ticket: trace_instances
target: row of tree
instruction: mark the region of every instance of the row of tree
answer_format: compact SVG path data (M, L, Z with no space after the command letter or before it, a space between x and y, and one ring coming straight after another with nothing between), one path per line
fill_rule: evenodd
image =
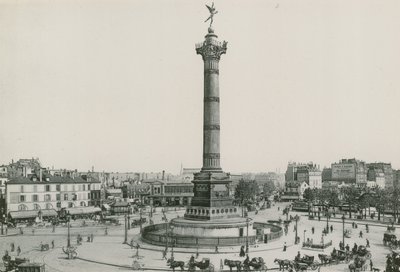
M257 198L261 196L266 199L273 195L273 194L276 189L275 185L273 181L269 181L265 182L262 186L262 190L258 183L254 180L247 180L241 179L238 184L235 188L235 198L239 204L244 205L248 204L249 202L253 202L257 201Z
M378 188L361 188L353 186L351 186L338 189L305 189L303 196L304 200L309 203L309 207L312 204L322 204L328 206L335 207L344 204L348 205L350 218L352 214L352 211L356 210L363 213L364 218L366 218L367 211L372 207L374 207L378 213L378 220L380 220L382 214L386 212L392 214L396 222L399 217L400 199L400 189L395 187L384 189Z

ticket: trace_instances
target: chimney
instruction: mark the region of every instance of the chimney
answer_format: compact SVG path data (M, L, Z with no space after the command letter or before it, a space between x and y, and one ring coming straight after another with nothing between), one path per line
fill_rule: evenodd
M42 182L43 181L42 178L42 168L40 168L39 171L39 181Z
M162 179L164 182L165 176L165 170L163 170L162 173Z

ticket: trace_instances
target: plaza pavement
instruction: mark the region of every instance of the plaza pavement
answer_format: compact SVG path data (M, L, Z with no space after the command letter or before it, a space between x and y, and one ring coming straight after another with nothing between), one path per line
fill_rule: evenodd
M128 270L134 260L133 256L136 254L136 249L131 249L129 245L123 244L123 225L117 226L108 226L108 236L104 235L105 225L89 224L85 227L80 227L77 221L75 226L71 228L72 243L76 245L76 237L79 232L83 238L83 244L79 246L77 250L79 259L73 260L67 260L62 250L62 246L66 245L66 227L57 227L55 233L51 233L51 228L36 229L33 236L29 227L24 230L24 235L0 237L0 252L10 248L10 243L14 242L16 246L21 245L22 252L20 257L26 257L35 262L45 262L47 271L63 272L74 271L113 271ZM329 225L333 225L333 233L329 233L323 240L328 241L332 240L333 246L326 248L324 252L302 249L300 244L294 245L295 232L292 231L294 223L290 223L288 235L267 244L259 244L258 247L250 246L249 257L263 257L269 269L278 267L273 262L275 258L292 260L299 250L303 254L312 255L319 263L318 253L330 254L334 246L338 249L338 245L342 238L342 222L340 218L330 220ZM383 270L386 260L385 256L390 252L389 248L382 246L382 239L386 225L368 223L370 227L370 233L365 233L365 226L360 223L358 229L351 229L351 221L347 221L345 227L353 232L350 238L344 241L352 247L355 241L358 245L365 245L367 237L370 242L374 266ZM168 269L166 261L162 259L162 247L146 244L141 241L139 235L139 227L128 230L128 243L132 238L140 243L139 256L139 261L146 269ZM322 216L321 221L315 220L308 220L306 213L289 212L293 216L297 213L300 217L298 224L298 235L301 241L308 238L320 242L322 231L326 225L326 221ZM239 255L239 247L219 247L219 253L215 253L215 248L199 249L200 259L209 258L217 271L220 267L221 260L226 259L243 260ZM270 209L261 211L256 215L250 212L250 216L258 222L264 222L271 220L285 219L287 217L282 215L282 209L286 204L280 203ZM181 260L187 263L191 255L196 253L196 249L182 248L174 248L174 260ZM320 271L349 271L346 263L332 266L321 267ZM43 252L39 250L39 243L50 243L54 239L56 248ZM168 220L183 215L183 211L167 213ZM86 243L86 236L94 233L94 243ZM155 223L161 222L161 213L155 213L154 218ZM283 245L285 241L288 246L287 252L283 252ZM358 233L362 229L365 238L359 238ZM315 229L315 234L311 234L312 225ZM16 231L10 229L9 234ZM279 205L280 211L276 210ZM15 252L10 255L16 256Z

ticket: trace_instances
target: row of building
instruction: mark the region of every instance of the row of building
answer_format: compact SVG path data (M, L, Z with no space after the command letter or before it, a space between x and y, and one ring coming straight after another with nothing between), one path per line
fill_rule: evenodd
M351 159L342 159L338 162L332 163L330 168L325 168L321 170L318 165L311 163L300 163L292 162L288 163L287 169L285 175L285 189L281 199L286 200L292 200L301 199L305 190L308 188L312 189L315 188L319 189L325 186L344 186L355 185L358 187L367 187L372 188L376 187L383 188L392 188L400 185L400 170L393 169L390 163L379 162L369 163L353 158Z
M53 210L59 213L61 210L78 208L81 210L86 207L97 207L111 209L111 213L125 212L136 203L154 206L182 206L190 204L193 196L193 175L202 169L196 168L181 168L179 175L168 174L163 171L156 173L150 173L130 172L126 173L98 172L93 171L81 172L74 170L48 168L42 167L38 158L22 159L15 162L13 160L10 164L0 166L0 211L3 216L14 212L23 211L38 211ZM250 180L256 180L262 190L263 183L272 181L278 186L285 183L283 175L271 173L257 173L231 174L231 194L234 194L234 189L241 179Z

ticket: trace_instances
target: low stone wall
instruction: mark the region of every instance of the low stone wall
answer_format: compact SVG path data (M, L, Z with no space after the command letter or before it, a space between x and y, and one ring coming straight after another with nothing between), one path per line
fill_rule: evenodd
M173 236L169 233L168 237L161 231L166 229L168 223L159 224L143 227L142 238L145 242L156 245L164 246L168 243L169 247L173 244L180 247L204 247L227 246L242 245L246 243L246 237L204 237L182 236ZM249 244L255 244L256 236L249 236L248 239ZM165 240L168 239L168 242Z
M166 223L162 223L160 224L152 225L144 227L142 234L142 239L146 242L150 244L164 246L168 243L169 247L173 244L180 247L206 247L225 246L229 246L242 245L246 243L246 237L205 237L183 236L171 236L171 233L169 233L167 238L165 234L165 230L169 225ZM264 234L267 236L267 240L270 241L275 240L279 238L283 235L283 231L281 227L273 224L265 223L254 223L261 227L268 228L272 231L268 234ZM249 244L254 244L257 238L263 241L265 237L248 236L248 240ZM168 239L168 242L165 240Z

